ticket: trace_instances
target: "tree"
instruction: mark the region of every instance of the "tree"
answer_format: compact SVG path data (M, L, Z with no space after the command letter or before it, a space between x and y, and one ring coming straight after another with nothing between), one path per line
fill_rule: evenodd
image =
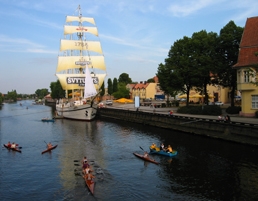
M64 98L65 96L65 92L62 87L59 80L55 81L57 82L51 82L50 86L51 92L51 96L53 99L57 99Z
M161 89L162 90L163 90L166 95L171 95L169 96L175 97L178 92L183 91L184 88L184 84L182 78L176 74L176 71L173 70L173 66L169 66L165 64L160 64L158 68L157 74L156 74L159 80L159 85ZM170 97L168 96L167 96L168 98Z
M234 21L230 21L229 23L220 30L218 51L220 55L220 60L219 64L216 69L216 74L217 76L215 80L217 84L222 86L224 87L228 87L232 90L230 92L231 102L231 106L234 106L234 102L235 92L237 88L237 74L236 69L232 68L233 65L237 63L239 50L239 47L244 28L235 25Z
M113 92L117 92L118 90L118 83L117 78L114 78L113 81Z
M126 84L122 82L123 83L119 83L118 86L118 91L113 93L113 96L118 99L121 98L130 98L130 92L127 88L126 90Z
M108 82L108 94L111 95L113 94L113 84L111 79L109 77Z
M104 96L105 94L105 84L104 81L101 87L101 89L100 96Z
M164 71L162 72L164 77L167 72L167 79L174 79L169 77L171 72L176 73L172 75L176 75L181 81L179 82L184 84L184 86L180 88L180 91L187 94L187 106L189 102L189 93L193 86L196 86L199 82L199 74L194 65L194 60L193 55L192 55L195 50L195 48L192 43L191 38L184 36L184 38L176 41L171 48L168 54L168 58L166 59L165 60L165 64L164 69L159 69ZM169 86L165 86L165 85L169 85L169 81L165 82L164 80L164 85L162 84L164 90L167 87L169 88L167 90L170 94ZM159 77L159 82L163 82L162 81L163 78ZM158 77L161 75L160 73Z
M155 82L154 78L151 78L147 80L147 83L155 83Z
M199 81L195 84L195 86L197 90L202 92L205 96L205 101L208 105L208 100L207 85L209 85L213 84L212 79L213 81L213 75L212 73L216 67L218 60L217 52L216 49L218 42L218 37L217 33L211 32L207 33L204 29L202 31L194 33L192 36L191 40L192 46L194 49L192 51L191 57L191 62L193 62L194 67L196 71L197 73L198 71L198 77Z
M127 73L123 73L119 76L118 81L120 83L125 83L125 85L130 84L128 83L132 83L132 81L128 74Z
M1 92L0 94L0 105L2 105L3 101L3 96Z

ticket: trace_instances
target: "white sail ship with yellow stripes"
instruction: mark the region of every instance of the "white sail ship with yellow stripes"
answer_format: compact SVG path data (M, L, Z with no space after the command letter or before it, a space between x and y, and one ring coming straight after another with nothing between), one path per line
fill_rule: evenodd
M66 92L66 98L59 100L56 105L56 109L57 115L70 119L90 121L95 118L97 111L97 103L96 98L104 81L106 74L106 68L104 60L104 56L102 51L101 44L98 38L98 31L93 18L82 16L80 5L78 8L78 16L66 16L66 23L64 27L64 39L61 40L60 45L60 53L58 57L58 62L56 70L56 75L62 87Z

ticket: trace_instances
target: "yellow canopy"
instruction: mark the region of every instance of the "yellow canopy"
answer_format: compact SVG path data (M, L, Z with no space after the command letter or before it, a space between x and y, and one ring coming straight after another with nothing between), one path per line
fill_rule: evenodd
M123 103L133 103L134 101L130 99L122 98L121 99L115 100L114 101L114 102Z
M71 96L74 95L74 96L78 96L82 95L78 92L73 92L67 95Z
M187 94L182 94L184 95L180 95L179 98L187 98ZM189 98L193 98L190 94L189 97Z
M199 94L195 94L191 97L196 98L202 98L203 96Z

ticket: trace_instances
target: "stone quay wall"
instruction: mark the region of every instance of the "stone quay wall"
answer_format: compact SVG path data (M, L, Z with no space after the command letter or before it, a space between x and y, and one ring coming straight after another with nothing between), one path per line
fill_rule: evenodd
M258 146L258 124L252 124L248 123L236 122L225 123L225 122L213 119L200 118L184 116L180 116L174 115L170 116L167 114L163 114L152 112L146 112L126 110L121 109L105 108L100 108L98 111L98 118L103 119L112 119L131 122L147 125L153 126L166 129L176 130L192 134L214 138L234 142L250 145Z

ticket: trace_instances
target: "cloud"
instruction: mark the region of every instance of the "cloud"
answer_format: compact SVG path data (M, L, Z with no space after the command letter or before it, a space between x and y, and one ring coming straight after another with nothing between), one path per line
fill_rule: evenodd
M195 13L203 9L211 6L220 2L222 1L218 0L217 1L211 0L195 0L197 1L181 0L179 4L175 4L173 3L168 7L168 11L172 13L174 16L179 17L184 17Z

